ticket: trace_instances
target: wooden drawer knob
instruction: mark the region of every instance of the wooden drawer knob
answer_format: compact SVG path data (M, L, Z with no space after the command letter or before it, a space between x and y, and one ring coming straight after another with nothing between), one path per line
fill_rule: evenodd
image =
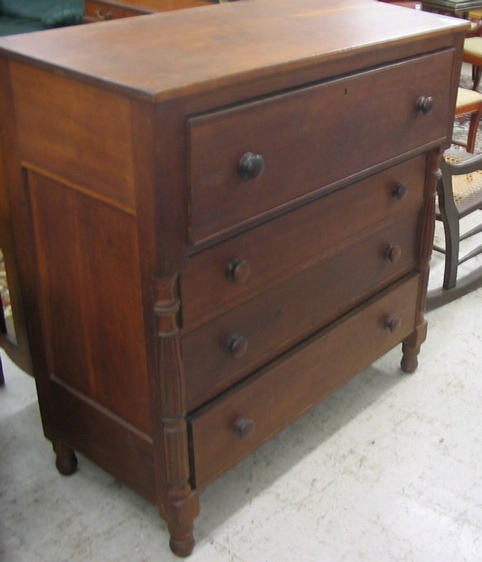
M386 317L385 324L385 329L388 330L393 333L397 331L401 328L402 322L400 317L393 314L391 314Z
M255 429L255 423L252 419L244 417L238 417L234 423L233 428L235 435L241 439L245 439L249 437L254 433Z
M417 111L425 115L426 115L432 112L434 106L434 102L433 97L429 96L422 96L417 99L416 103L416 107Z
M243 284L249 279L251 270L250 265L248 261L244 259L233 259L228 263L227 270L227 277L232 281L237 284Z
M263 173L265 168L265 164L264 159L261 155L248 152L242 156L239 162L238 169L238 173L241 178L251 180L257 179L261 177Z
M401 200L403 200L406 196L408 192L408 188L407 184L399 182L397 182L394 187L393 190L393 195L396 199Z
M398 245L390 244L387 249L384 258L392 263L397 263L400 259L402 255L402 250L400 246Z
M245 355L247 351L248 345L247 339L241 335L233 334L230 338L228 344L228 351L231 356L236 359L241 359Z

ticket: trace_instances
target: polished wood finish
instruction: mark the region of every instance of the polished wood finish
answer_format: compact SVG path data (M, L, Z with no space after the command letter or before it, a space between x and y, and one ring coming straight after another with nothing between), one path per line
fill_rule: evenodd
M265 0L228 4L38 34L34 39L5 38L0 41L0 110L6 184L44 430L55 448L59 470L66 475L76 469L75 451L85 455L157 504L171 535L171 549L181 556L193 549L193 522L199 511L199 490L389 349L402 342L402 369L413 372L427 326L423 315L434 226L438 157L450 140L465 23L371 1ZM397 98L396 110L386 101Z

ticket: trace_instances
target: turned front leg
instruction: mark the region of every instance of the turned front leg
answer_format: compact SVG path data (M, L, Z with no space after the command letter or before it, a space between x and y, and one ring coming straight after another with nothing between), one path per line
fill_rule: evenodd
M169 544L172 552L181 557L185 557L191 554L195 544L193 533L193 524L195 519L199 513L199 503L197 494L190 492L186 498L176 501L173 496L175 492L172 489L169 495L171 503L169 508L168 525L169 532L171 536ZM180 496L184 495L187 490L180 490Z
M199 499L197 494L191 487L188 437L186 415L184 374L180 348L180 332L177 320L179 309L179 300L177 294L177 274L158 279L156 284L157 298L154 311L158 319L157 346L158 362L157 378L160 409L161 431L157 438L162 445L158 449L162 452L158 460L159 472L165 474L164 480L159 482L159 488L163 490L160 500L161 512L167 521L171 536L170 543L171 550L178 556L188 556L194 548L193 523L199 512Z
M404 372L409 374L414 372L418 366L418 355L420 351L422 343L425 341L427 333L427 322L425 321L421 325L416 327L415 331L407 338L402 343L402 350L403 356L401 362L401 367Z

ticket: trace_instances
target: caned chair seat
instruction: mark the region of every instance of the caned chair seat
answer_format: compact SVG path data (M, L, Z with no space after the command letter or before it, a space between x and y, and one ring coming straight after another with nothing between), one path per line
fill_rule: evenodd
M434 250L439 251L445 254L444 276L442 288L429 291L426 308L430 309L447 303L477 288L482 285L482 266L475 267L470 273L458 278L458 266L482 253L482 244L460 258L460 242L482 232L482 218L475 227L461 236L460 231L460 220L468 215L482 210L482 155L474 156L462 150L451 149L445 153L440 164L442 175L437 188L438 204L437 219L442 221L444 227L445 249L434 245Z

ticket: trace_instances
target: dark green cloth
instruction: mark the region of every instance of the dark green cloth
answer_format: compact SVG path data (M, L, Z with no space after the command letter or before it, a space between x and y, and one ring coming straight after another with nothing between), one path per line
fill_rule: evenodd
M56 27L59 27L81 23L84 11L84 0L0 0L0 35L8 35L18 33L22 33Z
M21 33L26 33L34 31L41 30L45 29L45 28L40 21L23 18L19 18L9 17L0 16L0 35L9 35Z

